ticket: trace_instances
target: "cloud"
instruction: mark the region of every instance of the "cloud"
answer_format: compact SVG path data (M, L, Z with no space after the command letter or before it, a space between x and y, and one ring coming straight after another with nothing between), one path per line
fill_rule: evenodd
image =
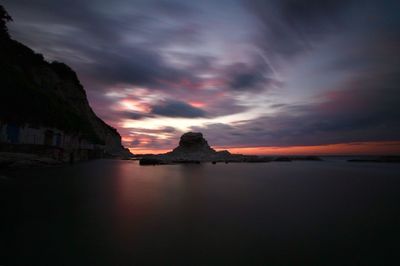
M162 149L166 149L170 148L175 145L177 145L177 141L182 133L173 127L167 126L156 129L134 128L129 128L127 135L128 135L127 140L125 143L126 146L132 148L139 148Z
M213 145L245 146L270 145L274 146L311 145L370 140L399 140L399 108L400 101L398 91L400 63L398 49L400 38L399 2L394 0L381 1L341 0L316 1L312 0L246 0L243 6L235 5L240 0L191 2L187 1L141 1L119 0L112 2L101 0L80 1L76 0L39 0L35 1L17 0L5 0L5 6L16 21L10 24L12 36L42 53L48 58L66 62L76 71L88 91L89 99L97 113L115 126L120 126L124 120L158 119L161 123L165 117L184 118L212 118L237 114L241 121L224 124L215 122L196 129L203 132ZM119 128L128 143L148 147L169 147L180 133L169 128L160 128L160 131ZM106 92L113 92L116 97L105 97ZM254 110L251 118L245 116ZM226 8L220 8L227 2Z
M115 114L114 115L115 118L125 118L135 120L139 120L152 117L155 117L151 114L140 112L129 111L125 111L123 112L119 112Z
M199 108L194 107L184 102L179 101L175 100L166 100L161 102L157 105L152 106L151 113L157 115L169 117L173 117L192 118L205 117L207 113L203 110Z
M243 63L237 63L230 66L227 71L228 73L228 85L230 89L237 90L258 90L264 87L269 82L270 78L267 77L268 71L266 71L265 63L264 65L249 66Z
M108 84L133 84L141 86L149 86L156 89L159 88L168 81L174 81L180 77L186 76L190 76L190 74L166 64L158 53L154 51L150 51L141 47L119 47L117 52L100 52L102 53L91 52L92 57L97 59L95 64L90 64L85 66L85 72Z
M129 131L137 133L154 134L165 134L169 135L177 133L178 131L177 129L171 126L167 126L156 129L138 128L129 128Z
M140 2L133 5L129 1L121 0L111 6L107 1L60 1L40 0L35 2L20 0L7 2L6 5L18 18L12 27L13 31L13 36L46 55L47 59L64 61L72 65L85 80L95 81L96 85L84 84L91 88L102 88L117 84L126 84L143 85L158 89L166 89L170 83L180 79L195 79L192 73L166 62L160 48L173 44L186 44L194 42L199 42L197 25L193 23L181 23L183 19L187 19L190 14L197 15L187 4L175 2L153 1L146 4Z
M364 80L359 80L348 83L348 88L330 92L324 95L325 101L308 105L280 105L279 112L254 119L231 125L225 124L210 124L204 127L197 127L192 129L202 132L209 137L213 144L219 146L289 146L318 145L370 141L398 141L400 134L400 109L396 107L400 102L400 95L397 90L400 78L394 77L375 77Z
M159 10L160 13L165 14L172 17L180 16L187 17L194 16L200 11L194 9L183 2L177 2L165 0L163 1L157 1L152 3L152 7L158 10Z
M343 25L343 21L347 14L346 12L351 9L354 1L338 0L319 1L311 0L294 1L292 0L272 0L268 1L258 0L245 1L245 4L256 17L259 21L260 33L258 37L258 43L267 53L270 57L290 57L306 51L310 50L316 42L320 41L329 34L340 31Z

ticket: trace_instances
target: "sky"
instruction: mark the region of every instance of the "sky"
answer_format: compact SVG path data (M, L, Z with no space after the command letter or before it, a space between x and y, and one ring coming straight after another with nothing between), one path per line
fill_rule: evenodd
M42 54L50 61L57 60L67 63L76 71L87 92L90 104L98 116L117 129L122 136L123 144L135 153L154 153L166 151L176 146L182 133L189 131L201 131L212 146L236 152L259 154L349 154L400 153L400 2L396 0L217 0L192 1L188 0L34 0L0 0L14 20L9 26L12 37Z

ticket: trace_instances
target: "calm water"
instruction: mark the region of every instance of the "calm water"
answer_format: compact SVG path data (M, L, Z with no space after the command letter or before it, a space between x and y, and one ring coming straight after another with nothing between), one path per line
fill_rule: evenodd
M101 160L57 168L17 170L1 174L12 178L1 178L1 265L282 265L398 265L400 253L400 165L390 164L348 163L340 161L245 164L142 166L132 161Z

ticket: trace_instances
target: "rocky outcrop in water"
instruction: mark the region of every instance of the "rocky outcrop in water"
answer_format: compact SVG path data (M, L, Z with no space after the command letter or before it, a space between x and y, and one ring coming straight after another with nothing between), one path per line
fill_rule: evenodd
M185 164L194 163L196 164L204 162L212 162L213 164L220 163L229 163L234 162L251 163L280 162L288 162L300 160L301 161L320 161L321 159L316 156L294 156L286 157L277 156L279 157L261 156L252 155L232 154L228 150L216 151L210 147L206 139L204 138L202 133L196 132L189 132L182 135L179 142L179 146L174 149L170 152L164 154L154 155L147 155L139 157L141 165L152 165L175 164Z
M208 143L204 138L202 134L203 133L189 132L184 134L183 134L180 139L179 146L174 149L171 153L172 154L180 155L181 154L190 154L194 153L205 154L215 154L216 152L215 150L210 147Z
M201 133L197 132L189 132L182 135L180 139L178 147L177 147L170 152L164 154L156 155L145 156L139 161L143 165L147 164L151 165L158 164L181 163L195 163L207 161L225 160L232 155L227 151L222 151L218 152L211 148L206 140Z
M218 152L211 148L206 140L201 133L197 132L189 132L182 135L179 142L179 146L174 149L171 152L158 156L165 160L169 160L177 162L192 161L205 161L220 160L224 160L230 157L232 155L227 151L222 151Z
M189 132L182 135L179 142L179 146L174 149L170 152L164 154L147 156L142 157L140 161L141 165L173 164L178 163L192 163L211 162L215 163L220 162L266 162L267 158L256 156L249 156L237 154L231 154L228 150L216 151L210 147L207 141L203 136L202 133L196 132Z

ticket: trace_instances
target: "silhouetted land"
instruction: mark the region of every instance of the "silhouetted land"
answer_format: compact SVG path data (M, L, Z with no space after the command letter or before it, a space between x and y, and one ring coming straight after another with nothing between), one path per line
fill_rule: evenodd
M368 162L387 163L400 163L400 156L365 156L363 157L355 158L347 160L350 162Z
M207 141L200 132L187 132L181 136L178 147L177 147L170 152L164 154L154 155L143 155L139 157L140 165L155 165L178 164L188 164L193 163L197 164L203 162L212 162L213 164L220 163L242 162L251 163L262 163L274 161L279 162L288 162L296 160L313 161L321 161L321 158L314 156L284 156L286 157L278 156L279 157L249 155L233 154L226 150L222 151L216 151L210 147Z
M14 159L19 159L18 154L26 155L31 154L41 157L44 161L51 159L61 162L77 161L110 156L129 156L130 152L121 145L121 138L116 130L97 117L89 105L85 91L76 74L70 67L60 62L47 62L41 54L36 53L28 47L11 38L6 25L12 18L0 4L0 82L1 86L0 97L0 152L15 153ZM0 165L5 157L9 156L6 154L0 154ZM34 164L35 160L28 162Z

